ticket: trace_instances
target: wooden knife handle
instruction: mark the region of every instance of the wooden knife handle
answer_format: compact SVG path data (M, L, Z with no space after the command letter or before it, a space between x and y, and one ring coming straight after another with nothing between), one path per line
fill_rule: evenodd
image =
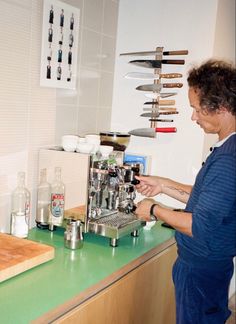
M156 129L155 127L155 132L157 132L170 133L177 132L177 128L175 127L162 127L164 128L157 127Z
M175 105L175 100L159 100L159 105L167 106L170 105Z
M168 60L165 59L161 60L161 63L164 64L169 64L184 65L185 64L185 60L177 60L179 59L173 60Z
M183 75L179 73L167 73L165 74L160 74L160 78L164 78L168 79L175 78L181 78Z
M188 54L188 50L178 50L176 51L165 51L164 50L163 55L187 55Z
M171 105L175 105L175 100L161 100L157 101L149 101L144 103L144 105L150 105L148 104L153 105L161 105L165 106L164 105L166 106Z
M182 88L183 84L184 83L164 83L162 84L163 88Z

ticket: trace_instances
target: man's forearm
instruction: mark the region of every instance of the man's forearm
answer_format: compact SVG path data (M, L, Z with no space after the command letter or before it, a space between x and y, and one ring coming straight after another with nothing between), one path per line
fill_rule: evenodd
M170 210L161 206L157 204L154 208L154 215L159 219L167 223L173 227L177 230L189 236L192 236L192 213L181 212L177 211Z
M169 179L164 179L161 188L162 186L162 193L163 193L167 195L184 203L187 203L188 199L192 189L192 186L179 183Z

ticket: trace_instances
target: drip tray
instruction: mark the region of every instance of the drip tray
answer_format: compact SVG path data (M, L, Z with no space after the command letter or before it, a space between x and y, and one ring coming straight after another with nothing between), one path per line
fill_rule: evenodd
M132 213L127 214L121 212L117 212L117 213L107 216L101 217L98 219L90 219L88 223L88 231L96 234L114 239L118 239L123 236L130 234L135 231L139 229L144 225L142 221L136 218L136 216Z

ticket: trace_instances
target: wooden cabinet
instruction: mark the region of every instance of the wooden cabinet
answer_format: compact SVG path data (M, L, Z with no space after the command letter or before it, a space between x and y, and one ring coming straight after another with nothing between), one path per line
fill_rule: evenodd
M174 244L134 269L112 284L91 298L84 302L52 323L63 323L68 324L72 323L91 324L154 324L175 324L175 312L174 289L172 281L172 267L177 255L176 250L176 244Z

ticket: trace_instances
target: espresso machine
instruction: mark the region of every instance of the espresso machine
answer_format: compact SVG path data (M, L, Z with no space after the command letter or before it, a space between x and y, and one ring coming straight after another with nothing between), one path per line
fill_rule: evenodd
M85 223L85 231L91 232L100 235L105 236L110 238L110 245L114 247L117 246L118 239L123 236L130 234L134 236L138 236L138 231L144 223L137 219L133 212L135 209L135 205L136 191L135 186L138 182L134 175L140 175L142 164L125 164L119 165L113 160L101 160L93 161L90 169L88 191L88 199L87 220Z
M92 233L109 238L111 247L116 247L120 238L127 235L138 236L138 231L146 223L136 218L133 212L135 208L136 188L137 180L134 176L142 173L142 163L131 163L127 164L123 162L123 152L113 151L112 157L106 158L90 154L73 152L66 152L58 148L52 148L50 149L41 149L39 155L39 170L46 167L48 175L48 181L51 182L55 166L61 167L62 173L62 180L65 185L65 205L63 226L65 227L69 220L79 220L83 229L83 233Z

